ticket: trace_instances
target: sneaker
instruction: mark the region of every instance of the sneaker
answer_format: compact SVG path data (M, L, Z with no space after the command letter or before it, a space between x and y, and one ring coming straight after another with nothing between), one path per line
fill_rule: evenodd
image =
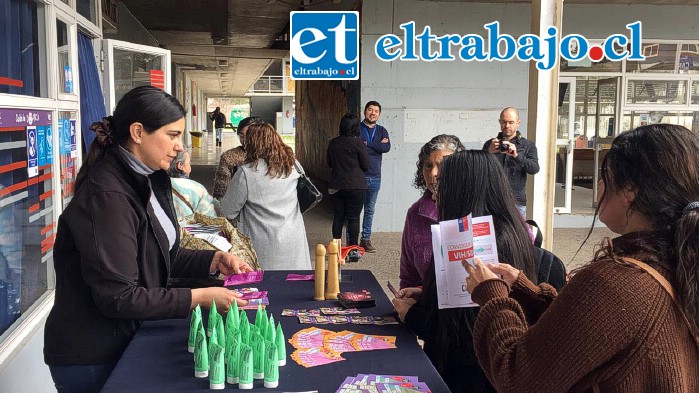
M351 250L348 254L348 262L357 262L359 261L361 257L360 256L359 251L355 250Z
M371 240L367 239L361 239L360 242L360 247L364 248L365 252L372 253L378 252L377 251L377 249L371 244Z

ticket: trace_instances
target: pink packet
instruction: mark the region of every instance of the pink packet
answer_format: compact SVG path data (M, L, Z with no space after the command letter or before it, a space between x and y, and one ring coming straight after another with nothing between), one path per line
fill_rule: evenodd
M286 280L287 281L307 281L314 280L314 274L303 275L299 274L288 274Z
M258 299L266 298L267 296L268 291L260 291L258 292L242 293L242 297L241 297L243 300Z
M262 281L263 275L263 270L256 271L243 273L232 275L227 275L223 286L233 286L252 283L258 283Z

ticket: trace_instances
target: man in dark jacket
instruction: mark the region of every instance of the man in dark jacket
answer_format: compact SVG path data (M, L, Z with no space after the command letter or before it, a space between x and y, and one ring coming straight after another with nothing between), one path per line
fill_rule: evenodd
M216 131L216 139L217 147L222 146L222 134L225 127L226 119L225 115L221 112L220 107L216 107L216 109L209 115L210 119L214 122L214 127Z
M539 172L538 153L534 143L524 138L517 129L521 123L517 110L511 106L501 112L499 120L501 131L496 138L491 139L484 144L483 149L497 155L497 159L501 162L508 178L516 200L517 206L523 217L526 217L526 185L527 175L533 175Z
M359 137L366 147L370 162L369 166L369 170L365 173L367 185L367 189L364 204L364 214L362 222L362 228L360 246L364 248L366 252L372 253L377 251L371 243L371 231L375 206L381 183L381 177L382 155L390 150L391 146L389 138L388 131L383 127L377 124L381 111L381 105L375 101L370 101L365 105L364 114L365 117L361 124L360 136Z

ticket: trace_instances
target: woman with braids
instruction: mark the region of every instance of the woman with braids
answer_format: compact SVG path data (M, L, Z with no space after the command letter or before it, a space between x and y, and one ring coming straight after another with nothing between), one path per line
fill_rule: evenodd
M229 220L238 219L238 228L250 237L255 247L261 267L265 270L304 270L311 269L311 261L304 223L297 196L297 183L300 176L298 170L303 171L301 165L295 160L293 151L282 140L272 125L266 123L249 125L245 145L246 163L238 168L225 195L221 201L221 210Z
M59 392L98 392L106 380L142 321L186 317L197 304L208 307L215 300L218 306L226 309L233 302L244 304L233 292L223 287L191 289L167 287L168 277L206 277L217 270L229 274L250 270L247 264L231 254L214 251L198 251L179 249L179 230L173 206L171 183L166 171L177 154L183 150L182 139L185 110L175 98L159 89L148 86L132 89L117 104L114 114L91 126L98 135L76 179L75 195L59 218L53 258L56 272L55 302L45 325L44 357Z
M437 184L432 187L436 192L438 220L443 221L461 218L471 213L474 217L492 215L494 226L499 260L510 261L530 279L537 281L541 275L540 268L544 261L550 262L555 258L560 263L553 254L533 246L524 222L516 206L514 197L502 166L490 153L479 150L467 150L446 156L442 163ZM425 352L452 392L494 392L479 365L473 348L472 326L478 313L478 308L463 308L439 309L434 261L432 257L429 267L425 270L424 289L413 287L401 289L393 303L398 315L413 332L423 339ZM560 269L545 269L543 280L561 287L565 281L565 270Z
M424 193L407 211L402 237L400 260L400 288L416 287L422 283L425 277L425 273L430 264L432 256L432 239L430 226L438 223L438 217L434 194L441 164L444 157L465 149L457 136L443 134L434 137L421 148L416 165L417 169L413 183L415 187Z
M482 306L473 331L478 360L498 392L699 392L699 380L699 243L699 139L696 134L681 126L658 124L640 127L617 136L603 162L597 212L601 221L620 236L604 242L591 263L579 270L560 294L547 285L535 286L519 269L507 265L466 267L470 275L466 284L475 301ZM532 326L524 317L524 310L539 319Z

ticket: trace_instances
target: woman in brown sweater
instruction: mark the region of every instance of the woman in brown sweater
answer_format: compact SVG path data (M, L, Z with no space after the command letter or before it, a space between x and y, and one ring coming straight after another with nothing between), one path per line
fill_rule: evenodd
M681 126L661 124L641 127L617 136L603 162L597 213L601 221L621 236L604 243L592 262L577 273L559 295L547 284L536 286L510 265L465 267L470 275L466 283L474 300L482 307L475 324L473 334L477 357L487 376L499 392L699 392L699 345L694 336L699 318L699 166L699 140L695 134ZM677 304L655 278L635 264L632 259L644 262L670 282L677 296ZM531 326L525 318L525 312L536 317Z

